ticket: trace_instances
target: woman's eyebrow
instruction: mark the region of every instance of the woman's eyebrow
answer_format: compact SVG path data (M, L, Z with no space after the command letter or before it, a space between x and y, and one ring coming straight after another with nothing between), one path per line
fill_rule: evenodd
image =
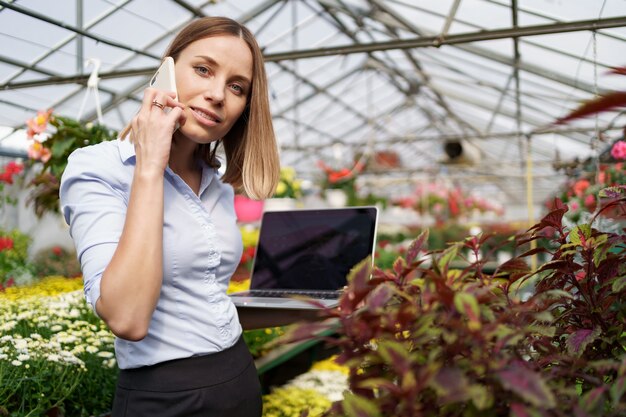
M212 57L204 55L197 55L194 57L199 58L204 60L208 63L214 66L219 67L219 63L212 58ZM244 82L248 84L251 84L251 80L247 77L242 75L236 75L232 78L234 78L242 82Z

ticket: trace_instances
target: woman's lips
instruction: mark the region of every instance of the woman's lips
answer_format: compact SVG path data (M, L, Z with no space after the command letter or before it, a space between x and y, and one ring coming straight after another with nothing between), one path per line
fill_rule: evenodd
M221 119L215 114L209 111L203 109L190 107L190 109L194 117L199 123L210 127L215 126L220 123L221 123Z

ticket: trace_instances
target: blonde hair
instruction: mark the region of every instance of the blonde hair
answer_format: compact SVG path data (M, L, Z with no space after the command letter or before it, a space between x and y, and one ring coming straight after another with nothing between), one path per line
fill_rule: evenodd
M222 178L224 182L232 185L235 189L244 191L250 198L261 199L271 197L274 192L279 179L280 165L278 152L269 105L267 77L265 72L263 55L253 35L246 27L231 19L224 17L203 17L193 21L182 29L170 44L163 56L170 56L176 61L183 50L194 41L205 38L225 35L240 37L248 46L253 56L253 69L251 86L247 104L242 114L227 134L211 148L210 144L200 144L196 154L211 167L219 167L220 163L217 157L217 151L220 141L223 145L226 158L226 170ZM119 134L123 140L130 132L132 140L132 128L130 124Z

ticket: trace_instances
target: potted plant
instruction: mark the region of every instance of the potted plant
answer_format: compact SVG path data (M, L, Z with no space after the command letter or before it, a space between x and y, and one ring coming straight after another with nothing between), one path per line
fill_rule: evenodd
M337 169L333 168L322 161L318 161L318 165L323 171L324 175L321 182L322 195L326 198L328 204L332 207L341 207L347 205L355 205L357 198L356 180L359 174L363 169L363 164L356 162L352 168L341 168Z
M349 392L329 410L328 415L349 416L509 416L514 417L537 416L626 416L626 235L596 229L592 222L569 229L562 222L567 206L557 203L554 209L536 225L515 238L519 246L534 240L549 240L551 244L532 249L500 265L490 274L483 272L484 261L477 261L462 269L453 269L449 263L466 250L478 253L487 237L478 235L450 245L444 250L432 252L433 260L431 265L417 255L424 250L428 237L427 230L416 238L403 257L399 257L388 271L373 267L367 258L350 273L348 286L337 309L322 309L321 315L329 320L302 324L288 331L285 341L308 339L328 328L334 329L335 335L325 340L340 349L339 362L350 367ZM626 187L614 187L600 195L604 200L599 211L626 207ZM534 272L525 259L537 253L547 253L551 259Z
M287 210L295 208L297 200L302 197L302 181L296 177L296 171L291 167L285 166L280 169L280 178L273 196L269 199L265 200L265 211Z
M47 212L55 213L59 212L58 201L60 180L67 164L68 157L75 149L115 138L116 132L98 124L84 123L65 117L54 115L52 109L38 112L37 116L27 120L27 135L30 141L28 153L31 163L37 164L38 169L29 186L33 188L30 201L34 204L35 213L40 217ZM48 131L49 125L54 128L52 132Z

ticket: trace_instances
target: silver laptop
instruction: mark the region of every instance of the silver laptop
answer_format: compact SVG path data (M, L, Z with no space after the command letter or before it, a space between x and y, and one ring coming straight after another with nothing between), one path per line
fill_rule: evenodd
M302 309L313 309L318 307L304 301L302 297L315 299L328 307L336 306L341 292L347 283L346 279L349 272L356 264L371 255L373 260L378 213L377 207L348 207L264 212L262 217L260 231L251 279L250 290L229 294L237 307Z

